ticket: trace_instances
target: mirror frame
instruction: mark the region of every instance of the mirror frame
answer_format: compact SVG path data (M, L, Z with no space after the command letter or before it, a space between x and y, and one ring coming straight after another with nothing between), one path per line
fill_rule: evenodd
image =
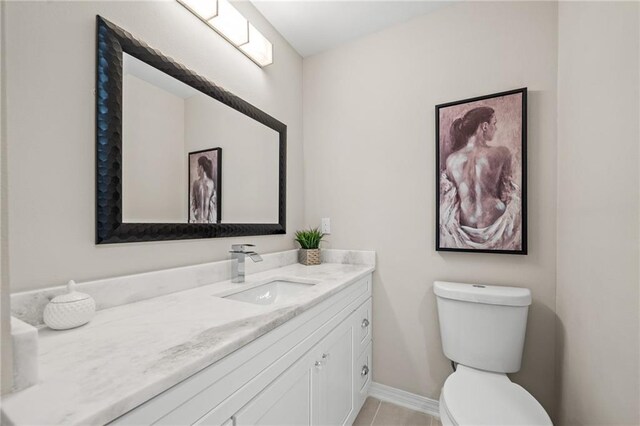
M249 103L195 73L137 39L121 28L97 15L96 38L96 244L211 238L282 234L286 234L286 125ZM279 150L278 223L249 223L235 224L231 223L203 224L179 223L122 223L122 129L123 51L274 130L279 133Z

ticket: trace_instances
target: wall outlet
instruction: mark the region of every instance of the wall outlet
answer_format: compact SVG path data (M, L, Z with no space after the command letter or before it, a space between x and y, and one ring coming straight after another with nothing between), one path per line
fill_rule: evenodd
M321 232L324 234L329 234L331 233L330 218L322 218L321 221Z

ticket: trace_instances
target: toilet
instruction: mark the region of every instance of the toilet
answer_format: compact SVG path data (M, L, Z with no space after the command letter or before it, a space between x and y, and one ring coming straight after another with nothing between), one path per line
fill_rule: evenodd
M531 300L531 292L524 288L455 283L436 281L433 288L436 295L443 351L446 357L458 365L455 370L446 380L440 396L439 409L442 425L473 425L512 426L521 425L552 425L550 418L538 401L522 387L512 382L506 374L520 371L528 310Z

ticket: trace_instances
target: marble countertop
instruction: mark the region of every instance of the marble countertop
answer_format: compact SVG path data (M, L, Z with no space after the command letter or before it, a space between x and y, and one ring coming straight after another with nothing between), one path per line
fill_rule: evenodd
M68 331L39 330L39 384L2 398L2 420L16 425L71 424L104 424L114 419L319 303L375 269L373 265L363 265L326 263L311 267L295 264L250 275L244 284L221 282L99 311L89 324ZM314 282L313 286L299 296L273 305L257 305L219 297L269 281L275 278Z

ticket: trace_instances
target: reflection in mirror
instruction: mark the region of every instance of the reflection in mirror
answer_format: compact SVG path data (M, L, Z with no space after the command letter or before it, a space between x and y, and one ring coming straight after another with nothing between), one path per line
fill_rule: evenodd
M279 134L274 130L143 62L123 52L122 191L122 223L278 223Z

